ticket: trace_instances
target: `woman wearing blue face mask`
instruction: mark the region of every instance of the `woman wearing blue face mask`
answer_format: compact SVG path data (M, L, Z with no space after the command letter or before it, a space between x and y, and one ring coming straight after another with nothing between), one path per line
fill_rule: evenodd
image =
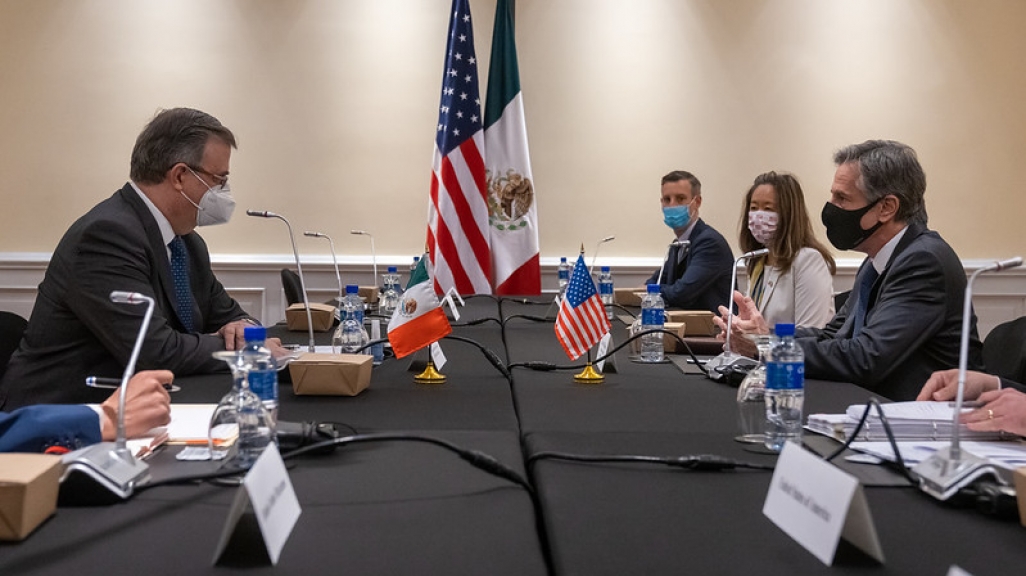
M664 223L674 231L674 241L669 248L664 264L648 279L647 284L659 284L662 296L669 307L691 310L708 310L716 313L719 305L725 304L730 290L733 257L728 244L721 234L698 217L702 202L701 183L693 174L685 171L673 171L662 178L660 199Z
M832 276L835 271L835 263L830 253L815 237L808 214L802 189L795 176L785 173L767 172L757 177L745 196L740 224L739 245L743 253L768 247L770 254L757 258L750 259L747 265L749 284L748 296L752 299L770 326L780 322L812 327L823 327L834 315Z

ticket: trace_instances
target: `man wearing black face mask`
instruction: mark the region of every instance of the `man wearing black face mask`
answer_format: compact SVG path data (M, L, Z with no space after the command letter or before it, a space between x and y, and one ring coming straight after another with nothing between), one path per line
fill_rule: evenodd
M137 364L139 370L165 368L180 376L223 370L224 363L211 357L213 351L242 347L244 326L256 323L223 288L213 274L206 246L195 227L228 222L235 204L227 184L230 158L235 136L215 118L197 110L178 108L159 112L138 137L132 153L130 182L73 224L55 250L38 294L27 330L0 383L0 409L9 410L36 403L84 403L101 401L104 396L83 384L88 375L120 377L132 351L145 307L112 303L109 296L114 290L142 293L155 299L154 313ZM284 352L271 341L272 351Z
M835 154L836 171L831 190L831 198L821 213L829 240L838 249L865 252L869 257L862 264L847 302L823 329L798 328L795 335L804 352L806 377L853 382L894 400L913 400L932 373L958 364L963 300L967 277L955 252L936 232L928 230L924 198L926 178L913 149L899 142L876 140L846 147ZM735 294L740 310L733 323L734 333L771 331L750 300ZM975 316L971 320L969 368L983 366Z

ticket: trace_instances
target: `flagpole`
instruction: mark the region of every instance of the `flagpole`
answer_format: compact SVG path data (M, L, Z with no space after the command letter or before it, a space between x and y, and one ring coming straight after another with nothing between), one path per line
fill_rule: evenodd
M587 361L586 366L582 372L575 374L573 378L575 382L586 384L599 384L604 382L604 376L593 368L591 346L587 350ZM580 258L583 259L585 253L583 241L580 250ZM590 270L588 274L590 282Z

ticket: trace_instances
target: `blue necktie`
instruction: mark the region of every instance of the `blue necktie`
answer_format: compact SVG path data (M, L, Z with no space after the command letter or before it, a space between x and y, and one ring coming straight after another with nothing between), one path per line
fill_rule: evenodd
M186 246L180 236L176 236L169 244L171 256L170 263L178 309L178 315L186 331L190 333L194 332L193 317L193 302L189 277L188 254Z
M872 287L879 275L872 263L868 263L860 279L858 300L856 304L853 333L853 337L857 337L860 333L865 323L868 308L868 304Z

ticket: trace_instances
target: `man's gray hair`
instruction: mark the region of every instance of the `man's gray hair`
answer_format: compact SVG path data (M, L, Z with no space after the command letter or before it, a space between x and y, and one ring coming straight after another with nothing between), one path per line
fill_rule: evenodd
M908 145L893 140L871 140L858 144L850 145L836 152L833 159L837 166L850 163L855 165L859 173L856 185L865 195L870 204L888 195L894 195L899 201L899 207L895 217L899 222L914 223L926 225L928 220L925 204L926 177L915 151Z
M212 137L218 138L233 148L237 145L232 132L212 116L201 111L187 108L174 108L160 111L148 124L137 138L131 157L130 176L134 182L146 184L157 184L163 181L168 170L179 162L194 168L200 167L207 141Z

